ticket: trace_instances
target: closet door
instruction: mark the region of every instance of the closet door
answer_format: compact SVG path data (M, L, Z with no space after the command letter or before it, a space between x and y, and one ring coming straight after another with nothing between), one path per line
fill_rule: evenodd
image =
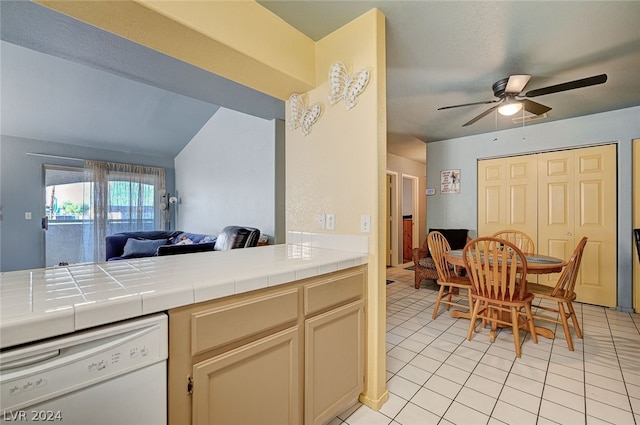
M524 231L536 241L537 225L537 172L536 159L533 155L478 161L478 236L486 236L498 231L508 229L514 229Z
M506 220L507 220L505 228L523 231L529 235L536 241L538 220L537 215L537 164L535 155L516 156L506 159L507 178L506 185L507 205Z
M538 186L539 190L538 203L539 207L538 228L538 253L568 260L576 244L574 231L575 227L575 212L576 188L574 182L574 153L570 150L538 154ZM559 277L560 273L555 274L546 274L539 277L539 283L554 286Z
M497 159L483 160L478 162L478 236L486 236L505 228L506 224L505 213L506 215L506 159L501 158Z
M538 230L539 253L568 259L581 237L588 237L576 286L577 301L612 307L616 307L617 275L616 268L617 256L616 230L617 226L616 207L617 203L616 188L616 145L608 145L595 147L541 154L539 160L538 186L540 210ZM548 284L555 284L558 275L548 277Z

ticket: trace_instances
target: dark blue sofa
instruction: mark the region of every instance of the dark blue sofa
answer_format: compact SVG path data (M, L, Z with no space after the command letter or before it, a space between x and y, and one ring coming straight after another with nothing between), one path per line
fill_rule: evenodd
M226 226L219 235L210 235L190 233L179 231L155 231L123 232L106 237L106 245L105 256L107 261L154 256L161 256L210 251L218 251L256 246L261 232L255 228L236 226Z

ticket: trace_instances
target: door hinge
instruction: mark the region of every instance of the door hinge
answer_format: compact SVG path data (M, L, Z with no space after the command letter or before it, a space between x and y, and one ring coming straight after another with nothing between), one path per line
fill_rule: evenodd
M193 379L191 376L187 376L188 383L187 384L187 392L189 395L193 394Z

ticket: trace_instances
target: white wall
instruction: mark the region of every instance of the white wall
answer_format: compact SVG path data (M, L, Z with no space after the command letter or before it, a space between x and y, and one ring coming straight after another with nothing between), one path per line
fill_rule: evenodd
M175 159L176 188L179 199L177 211L177 229L197 233L218 234L226 225L237 225L255 227L272 238L275 233L275 195L276 139L276 122L258 118L221 107Z
M440 170L461 169L460 193L441 195L438 190L436 195L429 197L427 208L428 227L470 228L472 237L477 234L477 160L486 158L585 146L613 142L617 144L618 180L618 308L631 312L632 264L632 194L631 190L632 172L632 139L640 137L640 107L634 107L566 120L538 124L516 129L499 131L495 142L496 132L427 144L427 182L430 187L439 187Z
M417 200L419 213L417 217L413 217L414 223L414 246L419 246L426 238L426 176L426 171L425 164L392 154L387 153L387 172L396 174L398 181L402 183L398 185L397 202L403 204L405 198L404 194L407 190L411 191L411 184L405 189L403 182L410 181L407 177L418 177L418 196ZM396 262L392 261L392 265L402 264L402 236L402 220L397 220L395 228L395 238L392 230L392 240L391 242L396 249L394 259ZM402 214L411 214L410 209L403 208ZM399 211L394 214L398 216ZM425 158L426 156L426 146L425 148Z
M402 216L409 215L413 215L413 201L412 184L412 180L408 178L403 178L402 183Z

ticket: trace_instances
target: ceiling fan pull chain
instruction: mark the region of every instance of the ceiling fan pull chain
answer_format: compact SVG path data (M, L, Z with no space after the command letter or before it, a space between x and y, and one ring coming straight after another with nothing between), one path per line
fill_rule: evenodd
M523 130L522 137L522 141L524 142L526 141L525 132L525 110L523 107L522 112L522 132Z

